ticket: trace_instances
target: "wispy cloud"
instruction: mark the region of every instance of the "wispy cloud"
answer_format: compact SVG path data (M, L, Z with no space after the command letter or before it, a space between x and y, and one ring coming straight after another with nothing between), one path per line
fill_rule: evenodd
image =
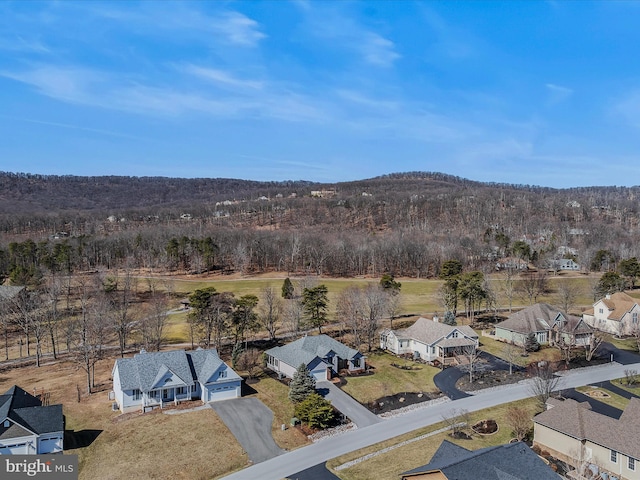
M574 91L570 88L551 83L547 83L545 86L548 92L549 96L549 104L554 105L560 103L566 100L573 95Z
M261 40L266 38L266 34L260 31L258 22L238 12L226 12L220 16L212 26L213 30L220 33L226 37L227 41L233 44L244 46L255 46Z
M13 121L17 121L59 128L82 131L108 136L138 140L143 140L143 138L139 136L135 136L119 132L108 130L93 128L77 125L55 122L41 120L0 115L1 118L7 119Z
M332 40L333 48L338 48L356 52L365 63L378 67L391 67L401 56L396 50L396 46L393 41L359 23L356 17L345 12L336 10L332 8L318 8L319 3L312 3L313 8L306 8L300 9L306 17L309 33L326 41Z
M234 88L246 89L246 88L259 90L263 88L264 84L263 82L254 80L245 80L237 78L232 74L223 70L199 66L192 64L188 64L183 67L183 71L188 74L219 84Z

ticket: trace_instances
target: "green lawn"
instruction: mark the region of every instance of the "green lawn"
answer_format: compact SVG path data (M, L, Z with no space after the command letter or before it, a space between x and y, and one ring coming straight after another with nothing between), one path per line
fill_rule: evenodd
M374 367L374 374L369 376L361 376L347 377L347 384L341 388L361 403L369 403L381 397L406 392L433 392L437 391L433 381L433 376L441 370L431 366L411 361L406 361L387 353L375 352L368 355L367 363ZM406 370L393 367L391 363L411 366L412 370Z
M626 350L634 352L638 352L637 343L635 338L617 338L612 335L608 335L606 341L611 343L618 348L622 350Z
M437 430L443 427L444 423L417 430L370 447L338 457L327 462L328 467L343 480L368 480L374 478L383 478L394 479L398 478L402 472L427 464L443 440L447 439L470 450L476 450L490 446L507 443L512 437L512 431L506 422L508 408L514 404L525 408L531 412L532 418L535 413L535 402L532 398L511 404L504 405L470 414L470 425L484 419L493 419L497 421L499 429L495 434L483 436L474 434L472 440L455 440L448 436L447 432L437 434L431 437L425 438L373 457L344 470L336 471L335 467L368 454L377 452L383 449Z
M629 402L629 400L604 388L595 387L589 386L584 386L582 387L577 387L575 390L586 395L587 395L596 400L609 405L620 410L624 410ZM604 397L592 395L588 395L593 392L602 392L609 397Z
M636 383L632 386L628 386L626 378L622 378L610 381L612 384L616 385L616 386L636 395L640 396L640 375L636 375Z
M562 360L558 349L549 347L543 348L542 348L537 352L530 352L525 358L521 354L521 349L517 347L517 352L514 359L514 363L521 366L526 366L533 362L545 360L552 362ZM481 336L481 332L478 332L479 338L481 345L480 349L500 358L505 358L506 343L493 339L493 338Z

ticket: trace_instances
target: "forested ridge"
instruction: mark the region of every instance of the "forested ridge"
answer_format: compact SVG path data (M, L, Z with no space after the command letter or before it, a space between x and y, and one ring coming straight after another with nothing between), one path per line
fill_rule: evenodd
M342 276L392 274L423 277L437 275L442 262L455 258L471 269L493 269L496 258L513 255L516 245L526 244L530 250L517 249L517 254L540 266L557 257L572 258L586 269L608 270L620 260L638 256L639 187L592 187L557 189L527 185L483 183L439 173L410 172L397 173L359 181L325 184L302 181L262 182L233 179L195 179L152 177L87 177L0 173L0 250L3 273L37 264L42 270L43 258L68 249L68 268L75 270L129 266L154 270L200 273L210 271L253 273L271 271Z

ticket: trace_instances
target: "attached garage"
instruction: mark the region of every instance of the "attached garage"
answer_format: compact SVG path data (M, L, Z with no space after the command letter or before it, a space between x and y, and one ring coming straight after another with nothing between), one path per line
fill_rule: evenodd
M328 374L328 368L330 369L326 362L319 358L317 358L307 366L312 376L318 381L326 381L331 376L330 371Z
M41 438L39 441L39 447L38 451L40 454L55 453L62 452L63 448L63 442L61 436L53 436L55 437Z
M3 446L0 446L0 455L23 455L29 453L28 443L21 443L19 444L15 444Z
M202 386L203 396L202 401L207 402L225 400L235 398L239 398L241 395L241 382L231 382L224 384L213 384Z

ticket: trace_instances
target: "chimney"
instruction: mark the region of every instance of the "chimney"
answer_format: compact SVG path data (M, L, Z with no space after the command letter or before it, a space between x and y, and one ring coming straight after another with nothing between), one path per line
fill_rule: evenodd
M439 322L439 317L436 315L433 316L433 321L437 323Z
M611 298L611 295L610 294L606 294L606 297L604 297L608 300L612 299Z

